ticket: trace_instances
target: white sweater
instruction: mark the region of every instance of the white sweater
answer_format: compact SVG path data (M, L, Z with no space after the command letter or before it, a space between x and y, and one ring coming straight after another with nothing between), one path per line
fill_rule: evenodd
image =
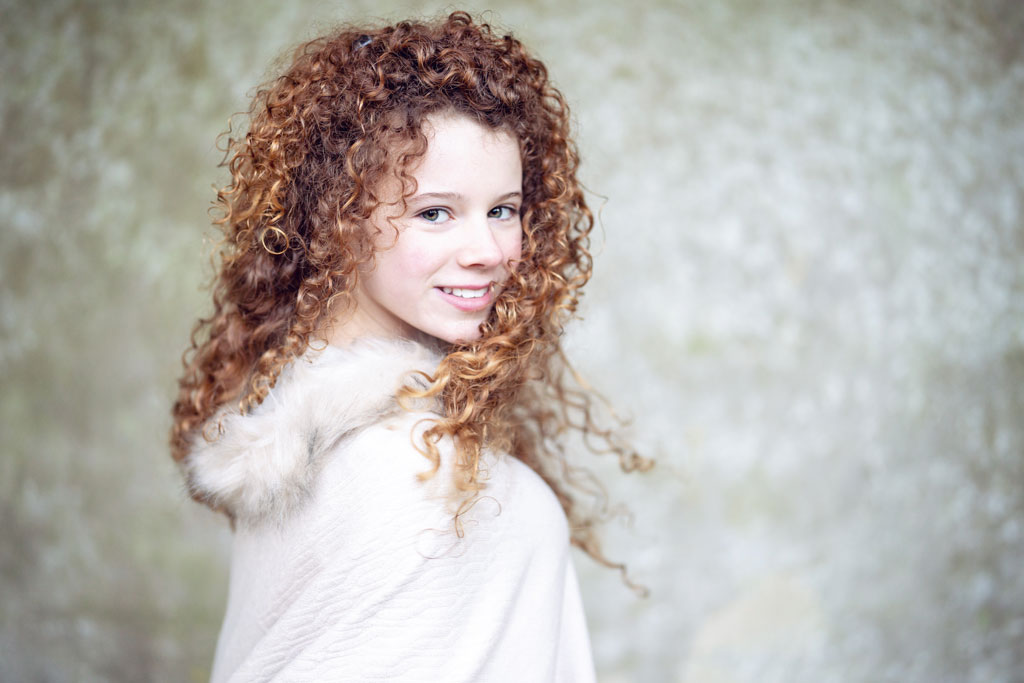
M395 405L394 392L414 368L432 372L439 360L418 346L401 342L362 342L354 347L311 353L288 368L263 404L248 416L221 415L222 435L210 444L200 439L184 465L191 488L234 513L236 525L228 606L217 649L212 681L516 681L594 681L594 675L584 615L569 550L567 521L551 489L528 467L513 457L489 454L481 461L488 485L471 509L459 518L460 537L455 530L450 499L452 445L442 442L442 469L425 483L416 478L431 465L411 444L418 422L433 413L406 413Z

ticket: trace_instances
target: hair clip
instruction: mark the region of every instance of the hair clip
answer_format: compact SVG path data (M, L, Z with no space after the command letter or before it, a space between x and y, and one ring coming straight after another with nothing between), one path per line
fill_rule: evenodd
M371 36L365 34L358 37L353 43L352 47L353 51L360 49L370 44L373 40Z

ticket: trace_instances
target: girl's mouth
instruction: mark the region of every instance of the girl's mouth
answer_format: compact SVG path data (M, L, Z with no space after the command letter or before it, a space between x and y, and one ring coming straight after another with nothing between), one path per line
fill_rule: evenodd
M468 299L472 299L484 297L488 292L490 288L489 286L485 287L473 289L468 288L440 287L441 291L447 294Z
M435 288L447 302L463 312L476 312L487 309L493 302L493 288L490 284L482 287L439 287Z

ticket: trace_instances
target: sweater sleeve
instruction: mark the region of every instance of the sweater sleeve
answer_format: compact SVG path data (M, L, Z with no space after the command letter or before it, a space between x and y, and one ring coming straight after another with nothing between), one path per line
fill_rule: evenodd
M236 535L228 610L218 649L214 680L246 681L363 680L436 681L593 680L589 647L568 551L568 530L562 510L547 485L523 464L510 458L487 458L487 487L455 523L451 481L451 444L442 444L442 468L425 483L418 476L432 466L412 445L412 433L420 416L405 415L365 430L342 443L325 464L309 503L282 525L240 530Z

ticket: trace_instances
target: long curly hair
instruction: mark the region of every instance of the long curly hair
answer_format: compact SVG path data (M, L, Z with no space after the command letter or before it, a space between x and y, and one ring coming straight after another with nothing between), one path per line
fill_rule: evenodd
M455 441L457 488L472 493L484 488L477 470L483 448L504 450L533 468L553 489L569 519L573 543L605 565L624 569L603 556L594 529L602 515L603 495L585 471L570 466L565 452L574 432L589 450L615 454L624 470L646 469L652 463L633 452L613 428L601 428L595 418L595 397L571 370L559 343L564 326L576 311L581 287L590 279L592 264L587 239L594 222L577 178L578 154L570 136L570 116L564 96L550 83L546 68L511 35L498 35L460 11L437 23L404 22L372 29L349 27L299 46L287 71L258 90L248 113L250 122L244 137L228 137L225 161L232 181L217 193L218 224L224 233L213 285L213 313L196 324L173 412L172 455L179 462L216 411L233 403L244 413L265 399L284 366L306 351L336 305L351 303L361 265L373 262L373 237L364 227L382 200L378 195L386 178L405 175L405 170L426 152L425 117L454 112L491 129L509 132L519 143L523 165L522 255L475 341L450 346L426 390L404 387L399 400L434 397L443 408L418 445L437 470L441 459L436 445L443 436Z

